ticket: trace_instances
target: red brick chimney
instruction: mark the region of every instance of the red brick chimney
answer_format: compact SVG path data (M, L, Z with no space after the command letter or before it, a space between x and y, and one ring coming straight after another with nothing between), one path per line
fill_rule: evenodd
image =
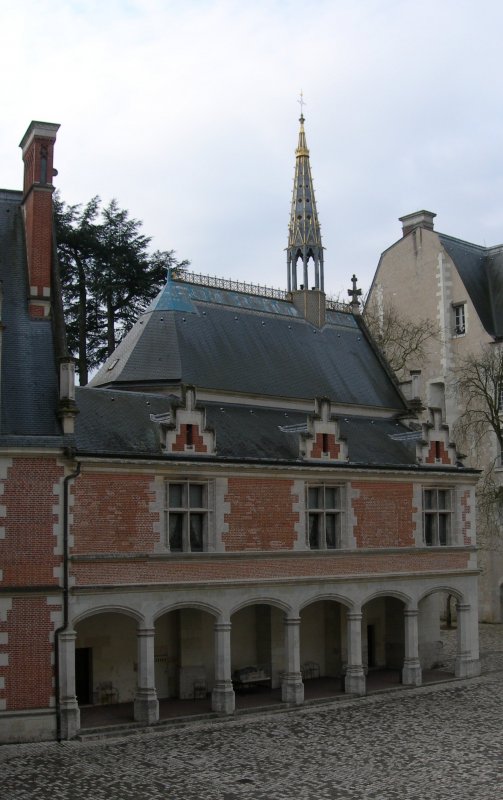
M29 282L29 310L31 317L48 317L50 309L53 216L52 211L52 196L54 189L51 178L58 173L53 168L53 151L59 124L32 121L20 143L24 164L23 210L24 214Z

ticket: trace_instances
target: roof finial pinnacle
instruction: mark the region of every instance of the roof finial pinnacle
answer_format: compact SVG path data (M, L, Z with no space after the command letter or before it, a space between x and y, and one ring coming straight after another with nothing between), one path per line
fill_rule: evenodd
M301 89L300 94L300 99L296 102L300 103L301 111L300 121L302 125L304 121L303 109L303 106L308 104L304 101L303 96L303 92Z

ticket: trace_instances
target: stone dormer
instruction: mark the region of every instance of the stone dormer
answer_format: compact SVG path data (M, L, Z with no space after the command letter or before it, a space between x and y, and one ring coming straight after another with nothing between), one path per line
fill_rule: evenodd
M214 431L206 427L205 410L197 406L195 386L184 386L182 393L181 405L172 406L172 411L168 418L162 426L165 431L165 449L166 453L193 455L215 455L215 436Z
M443 423L441 409L437 408L430 408L429 411L430 420L422 424L422 437L417 446L417 459L419 463L426 465L433 465L456 466L458 462L458 458L455 445L449 441L449 429L447 424Z
M338 419L332 414L330 400L326 398L315 398L315 413L307 418L307 433L302 433L300 440L300 456L306 460L332 461L343 462L348 461L348 450L346 441L340 434Z

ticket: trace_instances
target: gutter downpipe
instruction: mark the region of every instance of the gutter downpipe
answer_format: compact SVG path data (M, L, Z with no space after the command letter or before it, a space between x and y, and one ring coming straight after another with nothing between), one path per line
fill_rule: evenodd
M78 477L81 471L81 462L77 461L75 472L68 474L63 480L63 594L63 620L62 624L55 632L55 685L56 707L57 739L58 743L62 741L62 730L60 688L59 641L59 637L62 632L67 629L69 620L69 525L68 521L69 513L69 485L70 481Z

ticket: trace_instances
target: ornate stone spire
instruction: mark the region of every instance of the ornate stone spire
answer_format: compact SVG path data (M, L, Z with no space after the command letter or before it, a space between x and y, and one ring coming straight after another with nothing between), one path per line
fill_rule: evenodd
M299 137L296 152L296 161L294 183L289 228L287 255L288 279L288 291L294 291L298 289L297 274L297 263L300 258L303 265L303 277L300 288L309 290L308 261L312 259L314 266L314 288L324 291L323 256L320 227L318 217L310 168L309 151L307 147L304 125L305 120L301 110ZM304 103L301 95L301 109Z

